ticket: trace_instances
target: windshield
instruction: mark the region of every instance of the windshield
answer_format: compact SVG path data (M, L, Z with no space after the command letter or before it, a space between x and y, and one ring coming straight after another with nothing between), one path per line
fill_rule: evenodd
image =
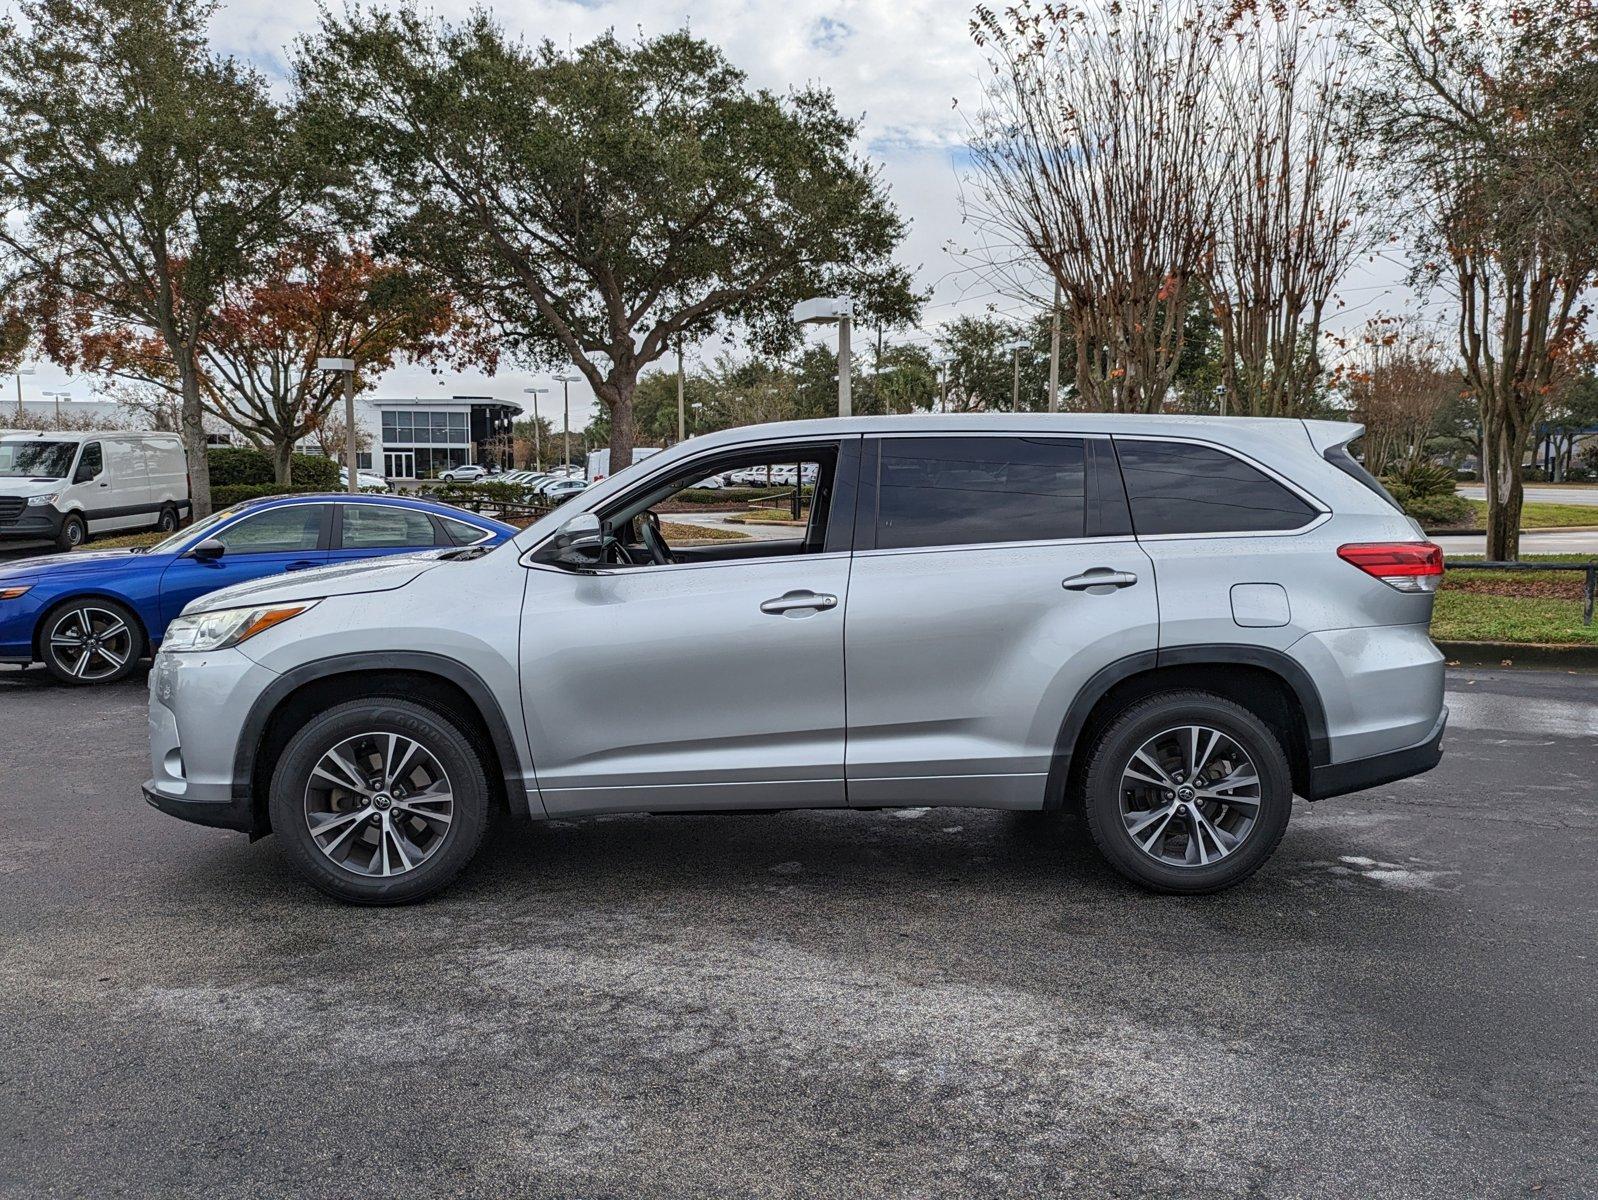
M78 446L77 442L65 442L28 440L23 442L0 442L0 478L37 478L64 479L70 470Z
M196 535L213 528L219 524L238 515L239 509L229 508L215 513L185 528L179 530L149 548L148 553L155 554L175 552Z

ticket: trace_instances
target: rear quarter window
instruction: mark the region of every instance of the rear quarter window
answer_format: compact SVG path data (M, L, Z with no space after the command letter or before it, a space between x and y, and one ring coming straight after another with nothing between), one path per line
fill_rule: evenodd
M1231 454L1216 448L1189 443L1116 438L1115 444L1130 505L1134 530L1138 536L1284 531L1304 527L1316 518L1317 510L1290 489Z

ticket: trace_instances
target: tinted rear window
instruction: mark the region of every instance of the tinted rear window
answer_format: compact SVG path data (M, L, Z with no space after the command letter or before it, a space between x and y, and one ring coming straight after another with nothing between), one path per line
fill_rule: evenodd
M1316 510L1290 490L1230 454L1214 448L1185 443L1116 438L1116 447L1130 504L1135 532L1139 535L1214 533L1287 530L1301 527L1315 518Z
M884 438L881 443L876 547L886 549L1079 538L1084 535L1086 475L1083 442L1075 438L944 437L940 438Z

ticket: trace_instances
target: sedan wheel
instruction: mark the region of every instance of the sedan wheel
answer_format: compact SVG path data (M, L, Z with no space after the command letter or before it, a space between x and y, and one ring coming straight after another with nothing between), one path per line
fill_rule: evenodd
M41 636L41 654L46 667L57 680L72 684L105 684L124 678L135 668L142 649L142 637L131 615L119 606L108 602L80 602L57 611L48 618Z

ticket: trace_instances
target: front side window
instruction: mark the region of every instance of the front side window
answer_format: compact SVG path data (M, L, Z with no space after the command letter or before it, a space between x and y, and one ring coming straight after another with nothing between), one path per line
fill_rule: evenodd
M103 471L103 452L100 442L91 442L84 445L73 479L74 484L92 481Z
M424 512L393 506L356 504L343 506L342 525L342 545L344 549L388 549L434 545L436 537L431 520Z
M881 439L877 480L876 549L894 549L1068 539L1084 537L1086 506L1086 469L1084 444L1080 438L1018 437L913 437Z
M77 442L39 441L27 441L0 443L0 477L15 478L64 479L70 469L77 450Z
M1289 489L1233 455L1215 448L1187 443L1117 438L1115 443L1130 504L1135 532L1140 536L1168 534L1218 534L1299 529L1316 518L1317 510Z
M316 550L319 545L324 506L317 504L301 504L270 510L241 520L216 536L230 554L263 553L290 553Z

